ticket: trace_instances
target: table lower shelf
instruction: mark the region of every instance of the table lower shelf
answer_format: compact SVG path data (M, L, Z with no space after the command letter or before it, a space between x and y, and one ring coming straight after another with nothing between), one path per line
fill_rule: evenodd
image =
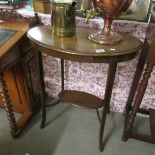
M58 95L61 100L65 102L70 103L75 106L86 108L93 109L97 109L103 106L104 101L96 96L85 92L74 90L65 90L61 92Z

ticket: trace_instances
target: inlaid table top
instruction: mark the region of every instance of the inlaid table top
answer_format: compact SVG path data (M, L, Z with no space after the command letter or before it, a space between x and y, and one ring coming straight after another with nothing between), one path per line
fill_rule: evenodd
M93 29L84 28L78 27L76 29L76 35L72 37L59 37L52 34L52 30L51 26L39 26L29 30L27 34L28 38L33 41L33 42L39 46L40 50L42 50L46 53L53 56L59 57L64 59L76 61L91 62L105 62L106 60L105 61L106 57L108 62L108 58L115 56L119 56L120 59L117 61L125 61L129 59L131 55L135 54L141 47L141 41L138 39L126 33L121 33L123 37L123 41L120 41L118 44L114 45L101 45L91 42L93 41L88 40L88 35L94 31ZM125 58L126 55L129 55L128 59L127 57Z

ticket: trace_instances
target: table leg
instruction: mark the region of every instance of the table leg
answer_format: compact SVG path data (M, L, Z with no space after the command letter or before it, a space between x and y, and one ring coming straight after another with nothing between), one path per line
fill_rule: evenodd
M40 128L43 129L45 125L46 119L46 107L48 107L56 105L56 104L61 102L61 100L59 99L54 99L49 103L51 104L46 105L45 102L46 97L45 88L44 80L43 69L42 54L41 52L37 50L37 54L38 68L40 83L40 92L41 104L42 114L42 118ZM64 61L65 60L61 59L61 86L63 91L64 89Z
M8 118L11 130L11 134L13 138L14 136L14 138L18 135L19 131L18 127L17 126L15 117L13 111L12 112L11 102L8 92L5 80L3 78L3 73L0 73L0 94L2 97L3 102L5 110L7 114L7 118Z
M65 90L64 89L64 59L61 59L61 91ZM57 99L53 99L49 104L46 104L46 107L50 107L55 105L61 102L61 99L57 98L59 99L55 98Z
M99 135L99 147L100 151L103 151L104 147L103 136L105 124L106 116L107 113L109 108L110 102L112 91L114 81L115 77L116 70L117 64L117 57L113 57L115 58L111 58L110 60L108 72L106 85L105 94L104 101L104 105L101 118L100 130Z
M42 54L41 52L37 50L37 60L38 62L37 63L39 76L40 82L40 86L39 84L40 88L40 95L41 103L42 117L41 124L40 128L44 128L46 119L46 111L45 98L46 94L45 93L45 87L44 80L43 69Z
M64 59L61 59L61 86L63 92L64 89Z

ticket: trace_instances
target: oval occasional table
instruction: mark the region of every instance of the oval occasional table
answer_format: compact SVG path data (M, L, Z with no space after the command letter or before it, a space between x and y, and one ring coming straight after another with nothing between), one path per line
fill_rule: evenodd
M111 96L117 65L118 62L122 62L127 61L133 59L141 48L142 43L136 38L125 33L121 33L123 37L123 41L120 42L114 45L100 45L92 42L88 39L88 35L94 31L93 29L84 28L76 27L76 35L72 37L60 37L53 35L51 30L51 26L41 26L30 29L27 34L28 37L33 43L35 45L38 52L38 59L41 56L42 52L55 57L61 58L61 72L62 86L62 90L58 95L61 101L64 101L80 107L93 109L97 109L98 116L100 121L99 144L100 151L103 151L104 145L103 140L103 136L106 117L106 113L109 111L109 107ZM63 61L66 60L75 61L79 62L98 63L108 63L109 65L108 69L106 86L104 99L101 99L94 95L76 90L64 90L64 78ZM41 93L42 101L42 120L41 127L43 128L45 123L46 113L45 101L44 88L44 84L42 84L42 88L40 89ZM40 78L43 79L42 75L42 64L38 62L40 69ZM98 108L100 108L103 107L101 116L99 115ZM42 61L37 61L40 62ZM98 72L100 71L95 71Z

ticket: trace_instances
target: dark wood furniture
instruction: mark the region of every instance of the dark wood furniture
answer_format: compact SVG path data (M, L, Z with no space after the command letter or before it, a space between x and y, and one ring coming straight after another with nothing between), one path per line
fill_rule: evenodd
M62 92L59 93L59 96L62 101L68 102L74 105L86 108L95 109L98 111L98 108L104 107L100 118L99 113L98 114L100 122L99 145L100 151L103 151L104 144L103 139L103 135L106 117L106 113L109 111L109 107L112 90L116 71L117 63L127 61L132 59L136 56L138 52L141 47L141 42L136 38L127 34L122 33L124 40L116 45L102 45L96 44L87 39L89 33L93 31L92 29L80 28L77 27L76 36L72 37L58 37L53 35L50 26L39 26L41 27L36 27L29 30L27 34L28 38L35 44L38 51L38 56L40 57L42 52L43 52L56 57L61 58L61 66ZM83 92L76 90L64 90L64 65L63 63L64 59L67 60L83 62L94 63L108 63L109 65L105 94L104 99L101 99L91 94ZM44 84L42 83L41 91L42 97L41 95L42 101L42 117L41 128L43 128L45 124L46 114L45 96L44 89ZM40 70L40 78L42 78L42 70ZM39 38L37 34L40 34Z
M35 65L37 62L36 53L34 52L34 48L25 34L31 26L38 24L39 21L36 13L35 17L28 19L21 16L21 15L14 11L4 9L0 9L0 20L4 20L0 24L1 35L6 31L12 31L15 33L6 40L1 44L0 49L0 96L1 94L0 101L0 106L5 109L10 125L11 130L11 134L13 137L17 137L21 131L25 126L32 115L39 107L39 103L40 97L38 90L39 79L37 75L38 73ZM17 122L13 112L17 112L21 114ZM7 34L3 35L7 37Z
M125 113L124 131L123 135L122 140L125 141L129 138L132 138L148 142L153 143L155 143L155 109L145 109L140 108L141 103L147 87L148 81L151 75L151 73L155 64L155 15L152 14L152 16L150 22L150 26L149 24L147 35L144 44L137 67L134 77L132 85L130 91L128 99L126 104ZM148 115L150 120L150 126L151 132L150 136L149 134L138 133L134 131L133 132L133 127L137 113L142 113L140 114ZM141 78L142 75L142 79Z

